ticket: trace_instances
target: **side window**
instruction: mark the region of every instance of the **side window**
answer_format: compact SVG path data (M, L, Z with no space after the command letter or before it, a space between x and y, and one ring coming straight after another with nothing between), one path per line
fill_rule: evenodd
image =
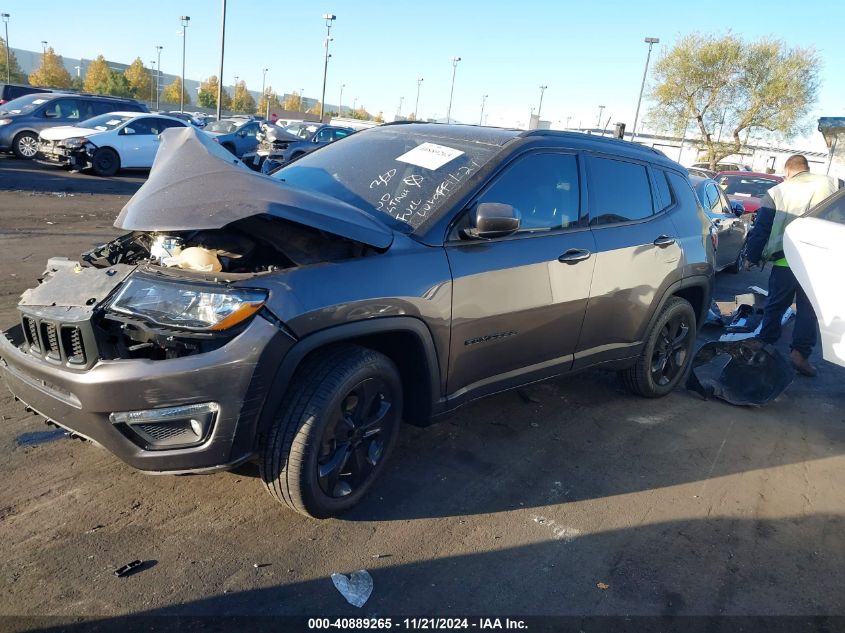
M651 191L647 171L643 165L613 159L590 157L588 163L591 225L602 225L649 218L653 212Z
M95 113L92 101L83 100L79 102L80 112L80 120L86 120L93 117L96 113Z
M75 99L56 99L49 104L44 111L44 116L48 118L52 118L76 120L80 119L80 112L79 105Z
M715 184L709 182L705 184L705 195L707 202L706 206L707 206L709 212L713 214L722 214L721 203Z
M334 140L338 140L345 137L349 135L349 133L347 130L337 129L335 130L334 131Z
M258 131L258 126L251 124L244 127L243 131L244 131L245 136L250 137L255 137Z
M719 197L719 208L721 213L726 214L732 215L731 209L730 202L720 188L717 187L717 193Z
M185 122L166 119L158 120L158 124L161 130L162 130L174 127L185 127L186 123Z
M157 123L154 119L142 118L143 119L138 119L128 124L125 129L133 129L135 135L151 135L158 134L158 126L150 125Z
M495 202L509 204L521 212L521 231L548 230L564 229L578 225L579 215L580 193L577 158L572 154L536 153L520 158L508 167L482 195L477 202Z
M333 132L330 128L325 128L320 130L317 134L316 139L318 143L325 143L329 142L333 140Z
M107 102L96 101L92 103L93 107L93 110L96 115L104 114L120 110L115 104Z
M700 205L696 195L688 179L681 176L673 172L667 172L667 176L675 198L681 206L689 210L693 210Z
M661 212L671 206L674 202L671 191L668 184L666 173L662 170L658 169L654 169L653 171L655 179L657 192L659 201L658 207Z
M845 196L841 195L825 204L821 204L809 212L808 216L841 224L845 224Z

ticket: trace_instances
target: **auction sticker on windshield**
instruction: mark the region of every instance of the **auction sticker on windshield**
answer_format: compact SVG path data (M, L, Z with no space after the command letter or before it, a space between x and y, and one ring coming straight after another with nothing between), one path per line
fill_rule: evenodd
M462 151L433 143L425 142L395 159L399 161L431 170L436 170L465 153Z

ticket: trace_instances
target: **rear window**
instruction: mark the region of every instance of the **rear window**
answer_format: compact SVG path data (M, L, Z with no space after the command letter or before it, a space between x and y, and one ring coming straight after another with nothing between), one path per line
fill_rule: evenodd
M27 114L32 112L44 104L49 102L53 97L41 94L32 94L16 98L0 106L0 114L13 114L11 115Z
M590 225L601 225L646 219L653 214L652 196L646 167L640 164L606 158L590 157L588 161L589 181Z
M833 196L824 202L818 205L807 213L807 217L813 217L841 224L845 224L845 190Z

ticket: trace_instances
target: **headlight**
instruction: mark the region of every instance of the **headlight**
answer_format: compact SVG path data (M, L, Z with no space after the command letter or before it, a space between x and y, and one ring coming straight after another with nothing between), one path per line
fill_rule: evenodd
M64 147L72 149L78 148L83 146L89 142L89 139L82 137L73 137L62 140L59 144Z
M119 313L133 315L163 326L198 331L222 331L237 325L257 312L267 299L267 293L261 290L229 288L181 282L175 282L136 276L126 282L110 306L110 310Z
M5 119L0 119L0 126L10 124L14 121L12 119L4 118Z

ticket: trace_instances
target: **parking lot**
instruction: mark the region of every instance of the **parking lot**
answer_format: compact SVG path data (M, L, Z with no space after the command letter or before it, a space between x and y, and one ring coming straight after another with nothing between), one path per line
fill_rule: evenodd
M4 536L0 548L0 614L114 617L129 614L277 615L482 614L651 615L820 615L844 613L845 520L845 370L821 361L818 379L797 378L777 401L759 409L733 407L679 390L663 399L649 400L627 395L613 374L592 371L471 403L438 425L427 428L405 427L386 473L363 503L342 518L316 522L284 510L264 492L254 465L212 476L156 477L136 472L91 443L33 434L52 430L4 391L0 396L0 478L4 482L0 516ZM15 322L17 296L34 283L49 256L75 256L117 233L111 223L130 195L143 183L144 173L108 179L66 173L0 156L0 328ZM331 573L367 569L375 580L372 596L361 610L348 605L331 583ZM766 286L766 274L717 275L717 299L728 300L751 284ZM111 571L138 558L146 567L129 578L116 578Z

